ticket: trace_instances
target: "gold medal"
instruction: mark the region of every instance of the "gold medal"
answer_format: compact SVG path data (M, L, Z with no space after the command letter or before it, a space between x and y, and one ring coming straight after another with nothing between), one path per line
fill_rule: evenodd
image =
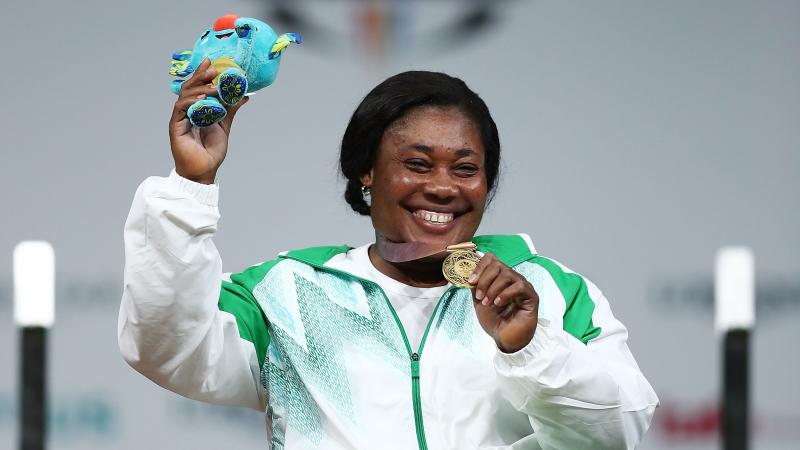
M442 266L443 275L453 286L460 287L471 287L468 280L480 260L480 256L475 252L476 245L471 243L458 244L447 247L447 251L451 253L445 259Z

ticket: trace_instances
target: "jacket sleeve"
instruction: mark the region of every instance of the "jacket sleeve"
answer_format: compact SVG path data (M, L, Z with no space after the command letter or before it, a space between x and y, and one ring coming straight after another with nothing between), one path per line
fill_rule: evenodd
M268 340L265 321L250 291L237 284L223 280L220 256L212 240L219 218L217 205L218 189L217 185L202 185L180 177L173 169L169 177L152 177L145 180L136 192L124 230L125 252L124 287L118 322L118 344L124 359L135 369L159 385L189 398L213 403L265 410L266 394L261 382L260 360L256 348L263 348Z
M548 268L558 289L550 289L564 296L563 314L550 315L549 319L542 316L542 294L536 286L540 296L540 317L534 337L526 347L513 354L497 353L494 361L504 396L520 411L528 415L537 440L543 449L633 449L639 443L650 424L658 399L654 391L641 372L627 345L627 329L612 315L608 302L599 289L586 279L553 262Z

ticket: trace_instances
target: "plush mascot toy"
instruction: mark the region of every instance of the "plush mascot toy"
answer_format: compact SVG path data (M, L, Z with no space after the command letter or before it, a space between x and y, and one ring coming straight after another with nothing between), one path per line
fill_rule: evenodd
M218 98L207 97L192 104L187 111L188 118L193 125L201 127L209 126L223 119L227 113L224 105L233 105L241 101L245 94L254 92L273 83L278 71L282 53L290 43L301 43L301 37L294 33L288 33L278 36L269 25L256 19L241 17L232 14L220 17L214 22L213 27L204 31L196 41L192 50L179 51L173 54L170 75L183 78L192 73L206 57L219 72L211 83L217 86ZM172 81L172 91L177 94L184 79Z

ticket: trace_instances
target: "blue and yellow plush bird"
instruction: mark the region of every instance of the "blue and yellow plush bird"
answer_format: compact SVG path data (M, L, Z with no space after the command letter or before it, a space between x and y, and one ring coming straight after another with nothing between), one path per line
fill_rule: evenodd
M183 79L193 72L205 58L209 58L218 72L212 83L217 86L218 98L208 97L192 104L187 111L187 116L193 125L201 127L209 126L223 119L227 113L224 105L233 105L241 101L245 94L254 92L273 83L279 69L282 52L292 43L301 43L301 37L294 33L286 33L278 36L269 25L256 19L229 14L218 18L211 27L202 33L195 43L193 49L180 51L173 54L170 74ZM172 91L177 94L184 79L172 81Z

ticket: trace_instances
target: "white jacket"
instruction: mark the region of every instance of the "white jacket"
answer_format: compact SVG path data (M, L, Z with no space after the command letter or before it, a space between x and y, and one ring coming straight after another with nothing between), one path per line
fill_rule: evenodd
M594 284L550 259L537 255L526 235L475 237L480 251L491 252L531 281L540 298L539 323L532 342L515 354L502 354L477 322L469 289L449 288L439 301L418 350L411 348L391 306L377 284L337 269L335 261L350 247L322 247L293 251L229 277L223 277L221 258L212 241L219 220L217 185L201 185L182 178L173 171L169 177L148 177L137 190L125 228L125 283L119 318L119 347L127 363L156 383L181 395L202 401L253 408L266 412L269 443L271 449L633 449L649 426L658 399L628 350L626 329L612 314L607 300Z

